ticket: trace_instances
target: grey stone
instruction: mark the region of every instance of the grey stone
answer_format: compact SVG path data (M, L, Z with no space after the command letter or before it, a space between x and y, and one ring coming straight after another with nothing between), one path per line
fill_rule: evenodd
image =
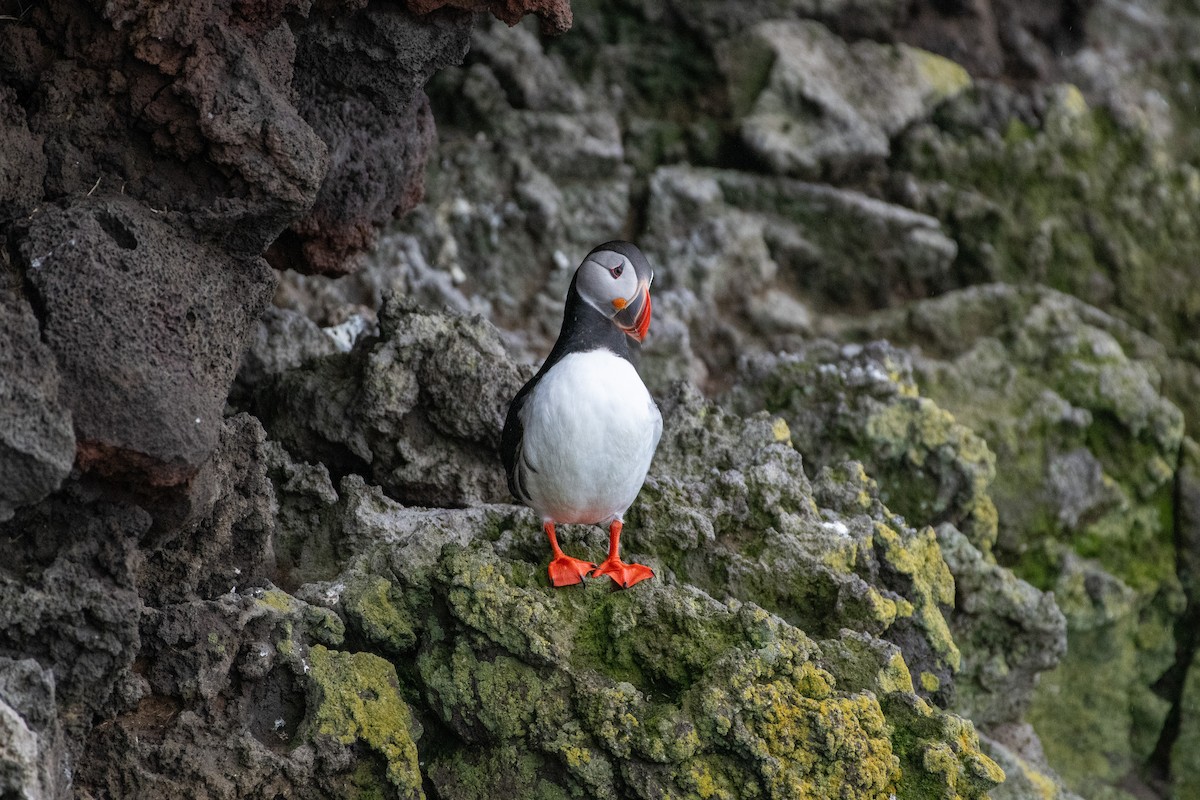
M914 48L863 41L848 44L817 22L784 20L763 22L719 49L734 109L741 118L741 132L746 145L777 173L809 178L843 174L869 164L882 162L890 153L889 139L914 121L925 117L937 103L969 86L968 73L953 62Z
M17 507L39 501L59 486L71 469L75 454L75 439L70 411L59 400L60 378L54 354L41 339L38 321L26 300L12 288L11 274L0 269L0 522L10 519Z
M81 469L159 487L183 485L198 471L217 442L225 399L254 320L266 305L274 280L262 259L238 260L180 233L145 206L121 197L83 197L64 208L45 207L28 222L28 233L21 243L22 269L41 315L41 337L58 360L61 402L71 411L77 442L77 456Z

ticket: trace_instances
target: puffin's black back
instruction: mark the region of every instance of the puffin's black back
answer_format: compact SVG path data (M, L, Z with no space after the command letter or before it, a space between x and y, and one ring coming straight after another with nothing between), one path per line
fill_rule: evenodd
M573 278L567 295L562 326L554 346L536 375L519 391L509 407L502 435L501 454L510 491L516 499L529 506L530 501L523 488L517 466L523 434L523 426L519 415L531 391L552 367L569 354L605 348L632 363L629 338L614 322L584 300L577 291L577 274ZM628 258L638 272L650 268L644 256L634 245L623 241L614 240L593 248L588 255L603 250L616 252Z

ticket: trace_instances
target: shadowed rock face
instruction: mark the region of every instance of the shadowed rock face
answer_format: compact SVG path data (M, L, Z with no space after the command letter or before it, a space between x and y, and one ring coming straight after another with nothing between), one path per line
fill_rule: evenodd
M21 259L17 262L40 314L41 338L55 355L60 376L59 399L72 410L78 462L80 469L162 488L186 483L206 460L217 441L225 397L251 326L265 306L275 280L262 258L236 258L213 246L178 233L153 212L129 198L85 198L64 208L51 206L38 210L19 229Z
M5 460L21 470L0 494L0 516L9 516L12 502L37 499L65 476L62 428L68 418L74 428L76 464L82 471L124 481L137 490L187 486L217 444L223 404L250 331L273 291L274 277L261 257L270 244L276 267L344 273L381 223L411 208L421 197L422 173L433 139L433 124L421 86L436 69L462 58L471 22L459 11L436 12L419 19L400 9L314 9L309 3L148 5L135 2L96 5L68 1L14 6L0 28L0 126L6 143L0 158L0 234L6 242L5 281L25 296L5 303L13 352L25 352L13 394L30 397L10 414L26 432L5 436ZM29 303L41 342L24 345L21 303Z

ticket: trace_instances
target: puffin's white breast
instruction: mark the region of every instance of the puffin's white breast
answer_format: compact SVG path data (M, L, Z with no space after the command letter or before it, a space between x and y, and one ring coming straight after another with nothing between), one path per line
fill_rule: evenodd
M662 416L632 364L606 349L566 355L540 379L522 410L523 437L521 455L527 467L524 483L536 512L560 523L603 523L622 516L635 499L645 479L662 430Z

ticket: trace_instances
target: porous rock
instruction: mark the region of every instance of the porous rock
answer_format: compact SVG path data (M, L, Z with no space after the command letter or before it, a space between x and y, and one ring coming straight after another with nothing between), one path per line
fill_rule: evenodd
M536 14L541 20L543 33L562 34L570 29L573 17L569 0L406 0L407 6L417 14L427 14L439 8L449 7L472 11L487 11L510 26L516 25L526 14Z
M0 793L21 800L57 800L70 797L71 780L68 760L55 705L55 682L53 672L44 669L33 659L16 660L0 656Z
M296 87L300 112L329 148L329 166L313 205L272 247L271 260L276 266L326 274L342 274L354 268L353 257L371 245L377 227L410 211L422 198L424 165L434 141L434 123L423 87L429 76L442 67L460 62L467 49L470 23L462 14L436 14L420 20L399 9L367 8L347 17L314 17L296 25Z
M43 339L56 358L61 381L59 397L73 417L79 466L84 470L155 486L176 486L187 482L207 459L217 441L225 398L254 320L267 302L274 280L262 259L236 259L176 231L147 207L125 197L91 197L66 206L46 207L30 220L20 246L20 268L33 292Z
M903 313L882 312L861 327L900 344L920 347L924 355L913 359L913 376L920 390L985 439L1000 465L988 490L998 510L997 558L1039 589L1052 590L1068 624L1068 650L1058 670L1042 676L1028 717L1041 734L1049 762L1079 791L1092 793L1152 757L1181 687L1179 680L1162 680L1167 673L1184 674L1177 660L1190 651L1179 635L1188 600L1180 577L1188 573L1179 557L1174 509L1184 437L1184 415L1162 392L1162 380L1155 364L1163 351L1129 326L1073 297L1047 289L993 286L971 288L914 304Z
M938 788L965 797L981 796L1003 776L978 750L972 727L917 696L902 650L870 633L822 626L829 639L816 639L740 595L755 592L749 555L735 563L728 539L708 543L748 580L730 583L724 603L682 581L686 570L671 558L680 548L668 529L710 518L692 504L714 489L734 520L742 513L808 517L815 512L788 510L805 495L805 484L794 484L795 452L776 440L768 419L744 427L694 398L677 411L683 429L751 455L749 490L732 476L685 472L689 493L642 508L627 526L629 554L654 564L660 578L625 592L611 592L604 580L573 591L551 590L546 581L542 537L529 514L508 506L422 510L405 509L352 476L341 485L343 523L359 553L339 578L300 588L299 594L339 612L370 650L416 660L417 716L433 718L445 736L425 764L440 797L482 797L501 790L595 797L660 797L667 793L740 795L748 787L765 797L821 796L836 786L849 798ZM792 582L816 578L817 560L788 562L782 549L822 551L814 518L805 544L769 543L760 559L777 564ZM880 536L899 570L911 569L922 538L902 529ZM904 576L876 593L879 606L902 606L921 592ZM562 540L578 556L602 552L601 539L568 525ZM873 626L849 599L833 613L848 626ZM862 531L872 527L829 511L824 518ZM800 539L799 530L769 530L768 539ZM848 761L834 755L848 749L857 755ZM697 411L718 419L697 421Z

